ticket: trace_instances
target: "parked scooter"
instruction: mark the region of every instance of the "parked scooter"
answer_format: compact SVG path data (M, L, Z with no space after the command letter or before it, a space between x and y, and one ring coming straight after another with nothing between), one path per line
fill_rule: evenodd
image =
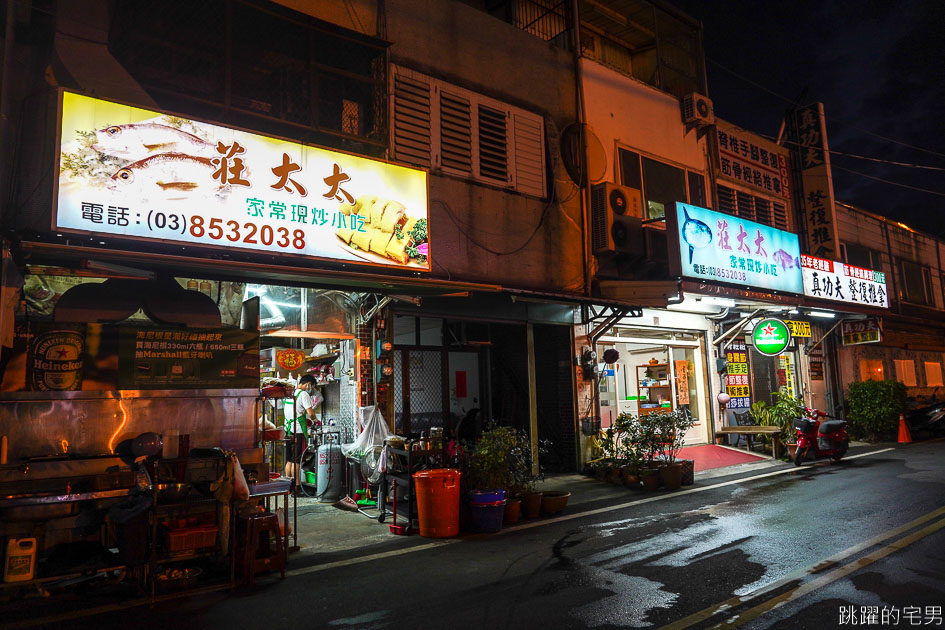
M936 395L938 391L936 388L931 398L925 406L915 408L907 412L907 419L910 430L914 433L926 432L934 436L945 434L945 401L936 401Z
M794 458L794 464L799 467L804 459L811 450L816 457L831 457L835 461L839 461L846 453L849 447L849 441L845 421L834 419L821 421L822 418L828 418L827 414L816 409L806 408L806 417L794 419L794 427L797 431L797 446Z

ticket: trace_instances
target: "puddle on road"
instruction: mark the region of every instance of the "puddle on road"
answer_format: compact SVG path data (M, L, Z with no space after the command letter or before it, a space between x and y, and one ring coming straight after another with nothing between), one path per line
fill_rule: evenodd
M592 627L602 626L637 627L652 625L647 619L658 620L674 607L691 582L688 577L694 565L720 563L738 567L717 584L719 600L734 594L744 594L780 578L795 568L796 558L781 551L799 543L794 538L804 517L799 514L786 513L771 506L772 495L780 489L776 484L759 488L735 488L727 501L695 508L684 512L614 520L584 527L561 540L555 549L559 562L552 568L567 573L567 577L558 579L541 590L548 594L560 589L580 587L595 590L599 597L571 609L571 616ZM596 541L599 547L580 560L570 557L570 547L586 548ZM618 539L620 544L602 543L601 538ZM756 542L756 535L765 531L765 542ZM661 524L661 531L654 535L651 526ZM658 573L662 581L651 579Z

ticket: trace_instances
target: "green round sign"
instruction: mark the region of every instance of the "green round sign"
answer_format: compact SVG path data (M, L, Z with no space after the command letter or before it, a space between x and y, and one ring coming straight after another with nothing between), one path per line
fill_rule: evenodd
M757 324L754 329L752 335L753 342L756 350L765 355L772 356L782 353L789 343L791 339L791 334L789 329L783 321L775 318L766 318Z

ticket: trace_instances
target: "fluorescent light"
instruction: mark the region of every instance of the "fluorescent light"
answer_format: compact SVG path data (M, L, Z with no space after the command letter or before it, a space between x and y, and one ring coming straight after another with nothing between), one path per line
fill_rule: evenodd
M734 308L736 304L735 300L729 298L710 296L701 298L701 302L707 304L711 304L723 307Z
M817 311L808 311L808 315L812 317L831 318L835 318L835 313L831 312Z

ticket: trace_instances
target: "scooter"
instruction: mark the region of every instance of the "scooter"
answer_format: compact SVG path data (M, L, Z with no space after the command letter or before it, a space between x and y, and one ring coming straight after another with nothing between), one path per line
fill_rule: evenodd
M794 465L799 466L812 448L815 457L830 457L835 461L840 461L849 448L849 440L845 421L836 419L821 421L821 418L828 418L827 414L817 409L806 408L806 417L794 419L794 427L797 431L797 445L794 458Z

